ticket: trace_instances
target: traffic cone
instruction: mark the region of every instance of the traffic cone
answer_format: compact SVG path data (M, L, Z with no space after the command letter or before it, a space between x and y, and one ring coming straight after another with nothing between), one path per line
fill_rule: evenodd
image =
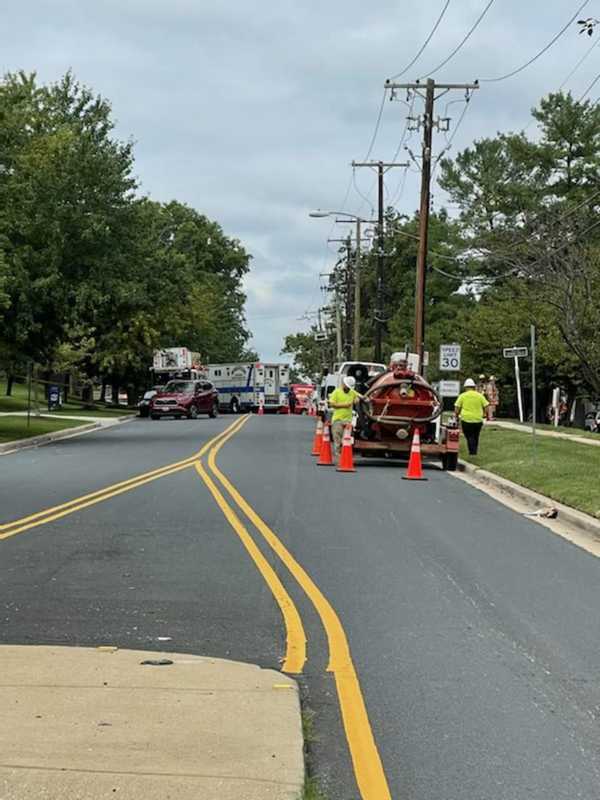
M353 444L352 425L346 425L344 431L341 454L339 462L337 467L337 471L344 472L356 472L353 461Z
M259 403L258 409L257 413L259 414L257 415L264 415L264 407L262 403Z
M325 424L324 422L322 441L319 460L316 464L323 466L334 466L332 454L330 431L330 425L327 421Z
M423 474L421 460L420 435L417 427L414 432L411 448L407 472L402 478L408 480L419 480L423 481L428 479Z
M317 424L313 441L313 445L311 455L315 456L319 456L321 452L321 448L323 436L323 422L319 417Z

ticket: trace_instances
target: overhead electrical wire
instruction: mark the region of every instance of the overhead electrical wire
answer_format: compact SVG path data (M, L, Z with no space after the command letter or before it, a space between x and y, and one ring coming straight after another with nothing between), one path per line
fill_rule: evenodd
M558 91L561 91L589 56L594 49L600 44L600 38L597 38L595 42L588 49L571 71L563 81L559 87Z
M366 154L363 158L364 162L368 160L371 154L375 144L381 123L386 99L387 89L384 88L383 94L378 114L374 131Z
M585 0L569 20L551 40L534 56L526 62L514 70L503 75L493 78L488 78L480 79L480 83L488 83L499 82L515 76L531 65L550 49L567 30L579 15L585 7L589 4L590 0Z
M462 48L481 23L489 10L495 1L496 0L490 0L474 24L461 41L456 48L452 51L448 57L432 70L431 70L420 77L422 79L431 75L432 75L448 63Z
M578 99L578 102L582 102L584 98L588 95L596 84L600 79L600 72L594 79L588 87Z
M402 76L415 64L426 48L433 37L438 28L441 23L450 4L450 0L446 0L445 4L433 28L420 49L416 55L405 68L398 73L392 76L389 80L395 80Z

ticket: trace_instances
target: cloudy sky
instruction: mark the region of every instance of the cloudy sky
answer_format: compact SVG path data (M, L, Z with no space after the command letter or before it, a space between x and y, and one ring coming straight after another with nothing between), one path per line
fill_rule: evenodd
M355 0L129 0L19 0L3 7L4 34L0 57L2 71L36 71L43 82L58 79L67 69L113 103L119 137L136 141L136 169L143 191L158 200L182 200L219 222L253 254L253 269L247 280L248 322L254 334L253 345L264 359L277 359L286 333L306 329L309 323L300 319L322 302L318 275L334 262L334 252L326 244L327 235L345 235L344 225L332 233L330 222L308 218L309 210L319 207L369 215L374 196L369 170L356 171L356 185L371 202L366 204L352 185L350 162L367 154L382 96L384 79L401 71L421 47L445 4L445 0L380 0L374 3ZM435 75L436 80L459 83L503 75L521 65L547 44L581 6L583 0L495 0L480 26L453 59ZM540 60L512 80L484 83L471 102L453 142L453 153L496 130L521 129L529 123L529 110L541 95L558 88L596 39L579 36L574 24ZM402 80L411 80L426 75L453 51L487 5L488 0L450 0L446 15L424 53ZM402 102L386 103L372 158L390 160L399 144L407 111ZM411 170L400 193L402 169L389 174L388 197L402 211L411 212L418 206L418 176ZM600 47L594 49L566 85L580 95L600 71ZM440 102L436 111L457 121L463 111L462 94L456 91L450 99L460 101L446 109L446 100ZM590 0L579 16L600 16L600 0ZM413 133L407 145L417 153L419 136ZM434 142L438 152L447 142L441 133ZM600 93L600 81L590 95L594 100ZM444 200L434 188L435 202Z

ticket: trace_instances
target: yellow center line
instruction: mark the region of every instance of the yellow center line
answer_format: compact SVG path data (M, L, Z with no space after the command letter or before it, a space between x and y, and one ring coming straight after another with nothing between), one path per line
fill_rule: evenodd
M150 482L193 466L194 462L222 437L233 432L245 422L245 417L237 419L223 431L205 443L199 451L184 460L147 472L96 491L14 521L0 526L0 541L8 538L37 526L48 523L136 488Z
M281 671L288 673L301 673L306 661L306 637L303 625L295 604L270 564L265 558L249 533L217 487L206 472L202 464L198 461L195 466L198 473L204 482L229 523L235 531L267 584L280 608L283 617L286 630L286 652Z
M329 660L328 671L333 672L345 731L353 764L357 784L363 800L391 800L391 794L371 727L357 673L352 660L348 641L342 624L334 609L318 587L277 536L247 502L216 465L215 458L222 446L234 435L234 431L227 434L211 447L208 457L209 468L239 508L259 532L282 561L310 599L320 618L326 632L329 648Z

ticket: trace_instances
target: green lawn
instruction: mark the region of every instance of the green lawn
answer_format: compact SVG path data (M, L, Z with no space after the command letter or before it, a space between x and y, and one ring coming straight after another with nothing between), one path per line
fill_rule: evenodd
M533 461L532 434L525 435L517 431L505 430L490 424L483 428L478 457L467 456L465 439L461 436L461 458L483 468L570 506L600 518L600 448L549 437L537 437L536 446L537 458Z
M0 417L0 443L10 442L22 439L45 434L68 428L76 427L85 424L74 420L48 419L43 419L32 417L30 427L27 427L27 417Z
M115 408L110 406L97 405L92 408L87 408L77 401L70 401L62 406L61 410L52 412L57 415L70 415L113 418L137 412L124 406ZM5 393L6 389L6 383L0 380L0 412L27 411L27 386L23 384L14 384L12 395L8 398ZM38 406L41 413L47 412L47 405L43 398L43 389L39 386L38 393ZM36 407L32 390L32 408Z

